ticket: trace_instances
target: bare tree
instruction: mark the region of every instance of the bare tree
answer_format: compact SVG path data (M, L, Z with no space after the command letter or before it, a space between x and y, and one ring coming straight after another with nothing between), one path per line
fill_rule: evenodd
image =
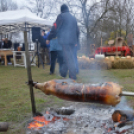
M11 0L0 0L0 12L3 12L9 10L16 10L18 7L16 3Z
M32 12L37 14L36 15L42 18L46 18L45 19L50 17L51 14L51 18L53 15L58 15L54 12L56 12L56 7L55 9L56 5L55 6L56 1L54 0L48 0L50 1L44 0L28 0L27 3L27 5L23 6L27 8Z
M0 12L2 12L10 10L14 10L18 9L18 5L14 2L11 0L0 0ZM6 35L6 33L4 37L6 37L7 35L7 37L11 39L13 34L12 33L8 34ZM1 37L2 39L2 34Z
M85 0L79 0L75 1L71 0L65 0L65 1L69 7L70 8L70 12L77 18L78 23L80 27L81 32L84 38L85 36L86 38L86 45L87 55L89 52L90 44L92 44L94 42L93 39L96 35L95 36L95 32L96 26L97 28L99 24L100 26L100 21L104 18L109 9L107 8L109 7L108 5L110 0L100 1L101 2L92 1L92 4L91 1ZM103 8L100 6L103 5Z
M132 34L133 30L133 24L134 16L133 18L134 14L133 12L134 10L133 5L134 7L134 2L131 0L125 0L125 19L126 17L125 21L126 19L125 24L126 35L125 40L129 32L130 33L131 32Z
M9 10L8 9L7 1L5 0L6 1L0 0L0 10L1 12Z
M103 28L100 29L99 27L95 27L97 28L96 31L100 30L99 29L104 33L106 34L103 34L103 38L107 41L110 36L110 33L113 32L115 33L113 39L117 37L118 36L124 36L125 31L126 33L125 39L126 38L128 33L133 32L133 17L134 19L133 14L133 9L134 11L133 7L134 3L133 0L117 0L119 1L114 0L110 0L108 6L108 11L105 16L104 16L102 20L103 20L101 26L99 26Z

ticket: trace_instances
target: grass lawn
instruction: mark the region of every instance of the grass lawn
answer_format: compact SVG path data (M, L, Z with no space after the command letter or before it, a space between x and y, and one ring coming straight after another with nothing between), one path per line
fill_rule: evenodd
M6 134L25 134L25 126L26 122L30 119L32 115L31 112L31 103L30 99L29 88L25 83L27 80L27 70L23 68L19 67L8 66L6 67L1 65L0 68L0 121L6 121L10 123L10 128ZM88 83L88 82L92 83L96 83L106 81L112 81L120 84L123 85L125 90L134 92L134 71L133 69L131 70L110 70L106 71L94 70L80 70L80 74L78 76L78 82ZM47 96L43 93L40 91L35 89L34 91L35 95L35 99L37 111L41 112L45 110L46 108L51 107L60 107L71 104L69 103L71 102L66 103L68 102L59 99L53 96ZM58 69L56 69L56 71L55 75L49 75L49 66L45 66L45 67L44 71L42 68L32 67L32 76L34 81L41 82L47 81L56 78L61 78L58 74ZM131 100L134 99L131 97L127 97L128 102L133 108L134 104Z

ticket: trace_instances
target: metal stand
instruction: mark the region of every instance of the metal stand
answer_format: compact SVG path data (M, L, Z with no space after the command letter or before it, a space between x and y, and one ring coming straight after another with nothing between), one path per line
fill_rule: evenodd
M32 106L32 111L34 117L36 114L36 109L34 95L33 87L33 83L31 71L31 67L29 55L28 48L27 38L27 34L26 23L25 24L24 38L25 44L25 48L26 56L27 70L28 80L30 91L31 102Z
M40 54L39 55L38 46L38 39L36 39L37 49L37 51L34 55L31 62L31 64L36 56L38 57L38 62L37 65L39 69L40 61L43 67L44 70L44 63Z

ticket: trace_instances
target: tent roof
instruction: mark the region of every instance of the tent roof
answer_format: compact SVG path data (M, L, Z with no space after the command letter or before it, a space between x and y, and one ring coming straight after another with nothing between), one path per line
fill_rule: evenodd
M0 15L0 31L1 33L8 32L15 32L16 30L20 31L24 30L25 24L27 25L27 29L28 28L35 26L39 27L52 26L52 21L47 20L40 18L33 13L26 9L22 9L24 10L19 10L11 11L1 12Z

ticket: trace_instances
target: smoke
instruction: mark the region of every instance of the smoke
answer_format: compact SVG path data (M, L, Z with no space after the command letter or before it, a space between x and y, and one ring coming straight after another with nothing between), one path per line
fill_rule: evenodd
M90 74L89 78L89 82L92 83L99 83L112 81L113 82L118 83L118 81L114 75L105 69L104 69L99 66L99 64L94 63L89 70L86 70L88 75L89 74ZM102 61L103 63L103 60Z
M112 72L105 70L101 70L103 69L98 70L97 68L99 68L97 64L94 64L92 68L92 70L86 70L86 74L82 75L82 77L85 77L89 79L85 81L91 83L97 83L108 82L110 81L115 83L120 84L119 79L115 76L114 75ZM127 100L125 96L122 96L121 99L120 103L117 105L116 104L115 110L132 110L134 109L130 106L129 105ZM90 76L87 76L87 74L89 75L90 73Z
M119 104L117 105L116 105L115 109L118 110L132 110L134 109L130 107L127 103L126 97L122 96L124 97L121 97L121 100Z

